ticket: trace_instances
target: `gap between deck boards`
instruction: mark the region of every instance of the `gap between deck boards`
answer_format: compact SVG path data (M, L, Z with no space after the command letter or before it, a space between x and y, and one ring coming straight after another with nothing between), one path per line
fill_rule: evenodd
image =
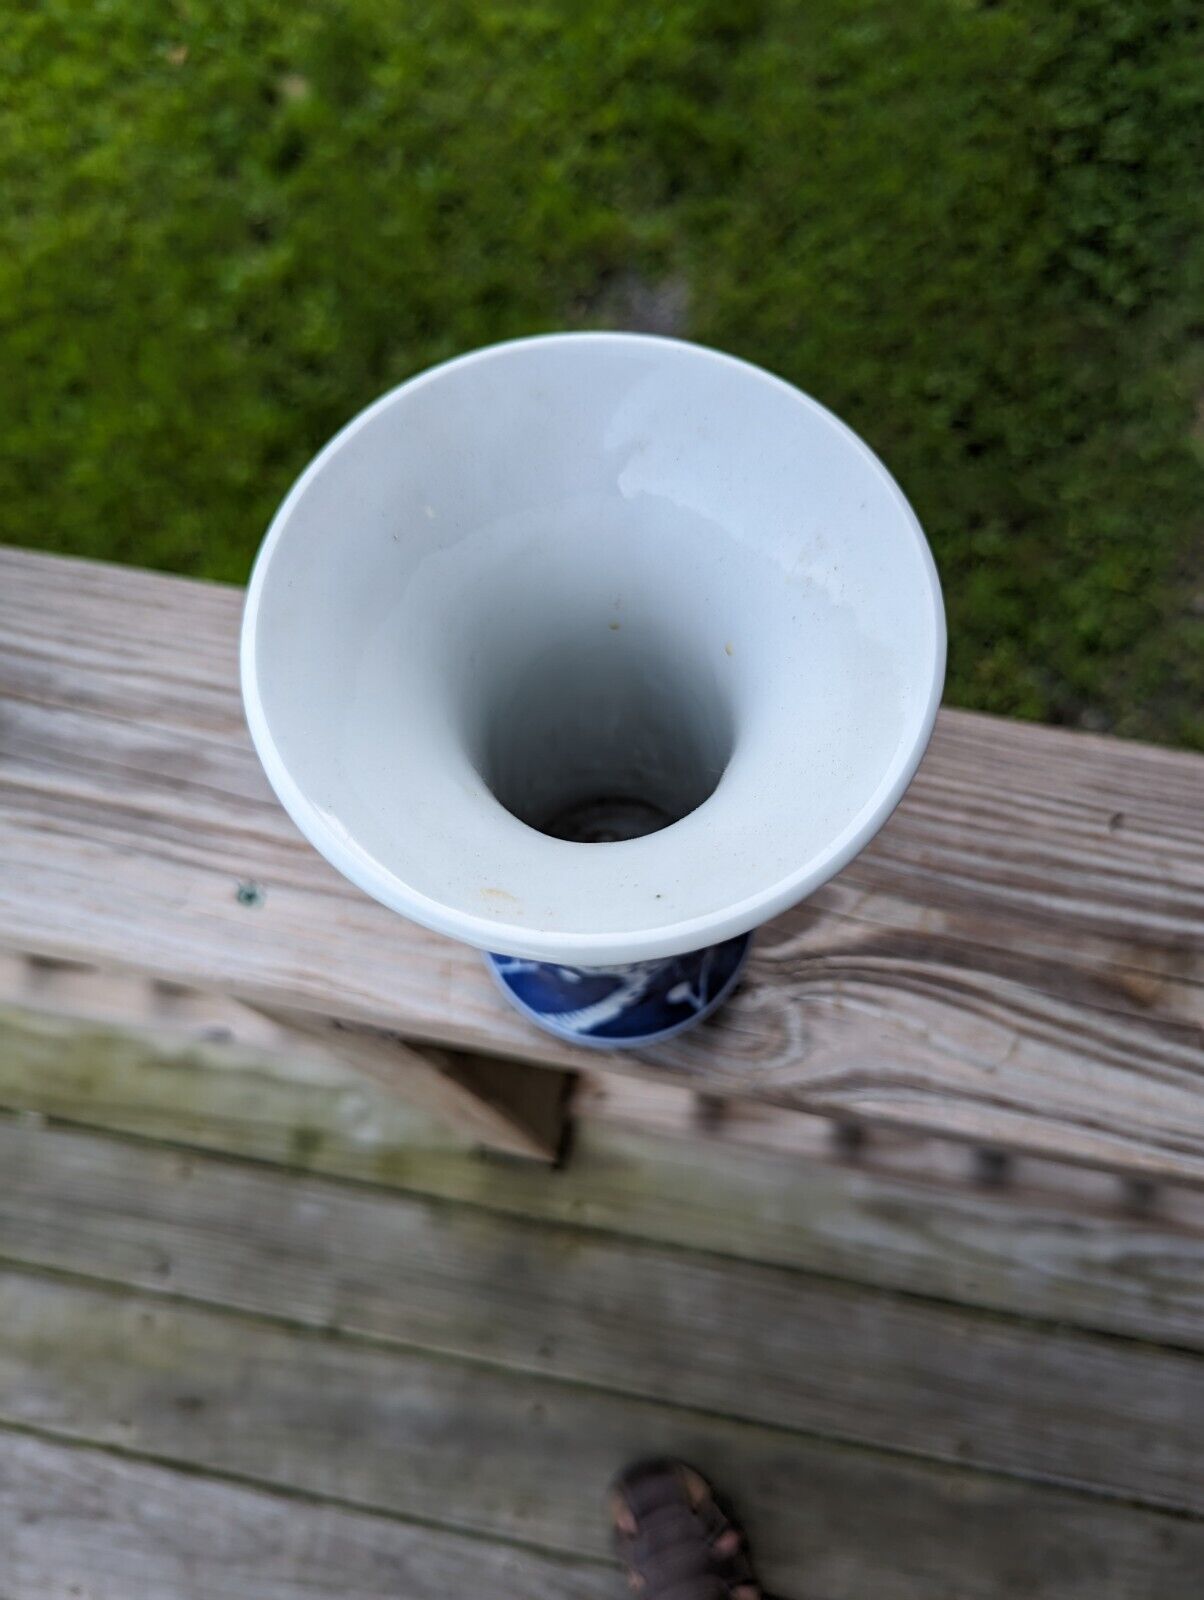
M454 1200L494 1211L813 1272L935 1298L1195 1348L1204 1347L1204 1195L1168 1184L1153 1189L1136 1211L1116 1178L1025 1158L982 1181L971 1152L945 1141L878 1134L848 1155L825 1120L754 1106L732 1106L718 1124L700 1115L688 1090L611 1078L580 1093L576 1150L566 1170L556 1173L478 1157L436 1124L369 1080L324 1064L179 1039L140 1038L10 1010L0 1014L0 1105L24 1113L376 1186L392 1192Z
M214 1050L156 1056L150 1045L115 1074L59 1048L60 1030L33 1026L33 1053L0 1049L0 1098L72 1108L97 1123L130 1123L132 1132L55 1129L38 1109L0 1120L0 1249L23 1213L40 1241L22 1271L110 1344L110 1387L123 1371L142 1426L193 1472L196 1411L171 1400L205 1400L208 1461L220 1473L231 1452L301 1420L281 1460L254 1460L258 1472L335 1484L416 1508L431 1479L453 1486L484 1450L508 1521L469 1499L463 1511L481 1519L479 1587L464 1592L508 1594L492 1582L488 1532L542 1519L548 1548L587 1548L604 1534L597 1497L621 1455L648 1446L689 1450L742 1491L779 1593L856 1600L1194 1600L1203 1553L1200 1522L1161 1508L1165 1485L1052 1483L1040 1451L1064 1447L1044 1399L1061 1392L1097 1421L1074 1447L1097 1479L1119 1455L1127 1472L1166 1474L1151 1427L1179 1399L1170 1467L1183 1481L1188 1459L1194 1389L1174 1379L1200 1368L1150 1340L1200 1335L1201 1240L1192 1227L1198 1195L1159 1191L1165 1215L1145 1219L1123 1214L1113 1180L1024 1163L1002 1192L976 1186L955 1147L887 1145L897 1174L842 1163L821 1124L786 1124L758 1111L709 1132L676 1090L652 1101L612 1087L586 1108L579 1159L565 1173L547 1175L447 1147L446 1136L369 1083ZM1046 1385L1007 1422L1004 1369L984 1358L975 1387L914 1329L962 1325L957 1345L982 1359L1014 1339L1046 1366ZM144 1348L96 1305L117 1302L176 1331L167 1374L141 1371ZM662 1337L673 1303L700 1309L688 1335L672 1340L653 1392L630 1393L631 1355ZM445 1398L428 1413L428 1451L401 1474L396 1446L411 1397L434 1373ZM753 1329L757 1380L702 1360L685 1387L672 1344L707 1353L708 1325L729 1352ZM796 1315L774 1316L748 1293L729 1297L750 1316L712 1314L725 1285L778 1281ZM113 1415L87 1411L87 1363L74 1389L52 1384L51 1404L75 1401L74 1427L112 1436ZM478 1310L476 1351L464 1345L465 1307L492 1281L514 1291L501 1312ZM598 1259L637 1263L631 1299L588 1298L623 1273L590 1270ZM238 1422L241 1397L283 1367L254 1431ZM12 1178L35 1149L69 1154L41 1169L45 1183L14 1192ZM83 1281L111 1244L120 1254L119 1283ZM830 1437L810 1407L843 1392L844 1416ZM1127 1335L1121 1341L1051 1327L1070 1307L1073 1319ZM955 1465L959 1415L979 1453L972 1466ZM220 1352L230 1340L245 1381L224 1387ZM900 1327L928 1378L898 1366ZM1107 1352L1112 1381L1071 1352ZM1000 1439L1038 1452L1001 1466ZM706 1410L708 1393L761 1421ZM952 1303L968 1296L1004 1314L998 1319ZM921 1448L896 1431L930 1422ZM841 1324L832 1307L861 1304L865 1314ZM418 1600L444 1591L421 1583L397 1591ZM533 1567L527 1596L552 1595ZM426 1319L408 1343L399 1316ZM1133 1389L1124 1372L1145 1373L1154 1390ZM777 1426L793 1384L795 1422ZM295 1322L272 1323L282 1294ZM857 1285L886 1274L891 1292ZM909 1424L904 1391L922 1398Z
M443 1536L498 1539L525 1551L604 1561L608 1547L599 1500L615 1464L646 1448L686 1454L738 1494L758 1546L763 1572L775 1592L861 1600L865 1593L929 1600L933 1593L1029 1600L1129 1600L1136 1592L1187 1597L1204 1552L1204 1523L1044 1484L972 1472L720 1419L681 1416L656 1403L564 1390L524 1375L471 1370L320 1333L245 1326L223 1310L157 1303L148 1296L45 1282L26 1303L25 1321L7 1334L0 1349L18 1348L50 1317L63 1358L74 1318L61 1315L69 1298L88 1329L87 1360L66 1384L61 1363L43 1358L23 1413L5 1433L105 1451L134 1466L149 1465L314 1502L314 1506L396 1518ZM404 1591L410 1600L441 1590Z
M46 1268L216 1308L232 1307L307 1329L329 1330L718 1417L1074 1485L1155 1504L1204 1509L1197 1478L1199 1432L1204 1423L1204 1360L1135 1341L1054 1328L764 1266L498 1215L445 1202L391 1197L214 1158L178 1155L109 1138L0 1124L0 1253L17 1267ZM973 1437L952 1397L969 1407Z
M384 1512L348 1507L297 1491L276 1490L39 1435L10 1435L10 1449L0 1454L0 1513L15 1532L6 1555L4 1600L40 1600L77 1595L90 1600L127 1600L134 1594L163 1596L165 1600L242 1600L311 1600L316 1592L340 1600L445 1600L446 1596L487 1595L490 1600L614 1600L614 1574L588 1559L570 1559L418 1523Z

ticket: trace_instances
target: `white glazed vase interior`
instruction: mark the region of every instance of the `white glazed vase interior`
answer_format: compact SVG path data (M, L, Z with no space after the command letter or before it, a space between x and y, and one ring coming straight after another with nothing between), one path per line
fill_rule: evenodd
M272 784L303 833L348 877L393 910L481 948L541 963L596 969L678 955L740 936L833 875L883 824L913 773L932 729L944 671L944 625L936 573L919 525L898 488L866 446L814 400L754 367L695 345L629 334L582 334L516 341L447 363L392 392L346 427L300 478L269 529L249 590L241 650L250 729Z

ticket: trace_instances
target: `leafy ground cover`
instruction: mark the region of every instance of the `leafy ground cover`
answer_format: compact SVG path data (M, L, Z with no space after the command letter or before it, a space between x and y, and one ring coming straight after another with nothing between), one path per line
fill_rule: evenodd
M951 627L950 700L966 706L1204 746L1204 503L1197 402L1204 385L1204 61L1196 0L890 0L669 0L640 7L598 0L346 0L291 7L264 0L44 0L36 7L0 0L0 540L241 580L275 503L313 449L365 401L428 363L489 340L563 326L641 325L686 334L760 361L816 394L868 438L904 484L931 536L946 585Z

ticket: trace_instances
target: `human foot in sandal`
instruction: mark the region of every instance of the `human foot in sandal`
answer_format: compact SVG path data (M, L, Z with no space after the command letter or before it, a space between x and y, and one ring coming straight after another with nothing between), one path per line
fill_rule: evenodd
M742 1532L719 1506L708 1483L695 1470L673 1459L640 1462L624 1471L610 1488L610 1507L617 1552L624 1565L630 1587L640 1600L762 1600L762 1592L750 1568Z

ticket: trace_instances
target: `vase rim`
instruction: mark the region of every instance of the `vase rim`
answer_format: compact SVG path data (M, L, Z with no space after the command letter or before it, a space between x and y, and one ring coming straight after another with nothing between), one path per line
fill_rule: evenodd
M935 724L945 673L946 627L938 573L920 524L901 490L868 445L825 407L785 380L729 354L683 340L623 331L581 331L537 335L495 344L453 358L421 372L377 399L348 423L305 468L276 512L255 563L246 595L240 643L240 663L245 712L252 740L273 790L304 837L351 882L389 908L436 931L485 950L584 967L673 956L743 934L784 911L826 883L868 844L897 806L920 763ZM575 348L586 353L642 351L659 360L701 362L720 383L727 373L765 389L806 408L857 467L891 511L890 536L911 539L917 580L908 602L926 614L909 622L919 643L909 648L906 730L866 800L820 850L720 905L638 927L548 927L507 913L504 903L476 911L431 893L381 864L314 796L312 783L300 781L280 739L264 684L263 603L276 560L297 511L330 466L394 409L411 403L450 376ZM561 852L632 849L628 844L582 845L548 838L546 859L570 862ZM639 844L646 847L685 824L679 823Z

